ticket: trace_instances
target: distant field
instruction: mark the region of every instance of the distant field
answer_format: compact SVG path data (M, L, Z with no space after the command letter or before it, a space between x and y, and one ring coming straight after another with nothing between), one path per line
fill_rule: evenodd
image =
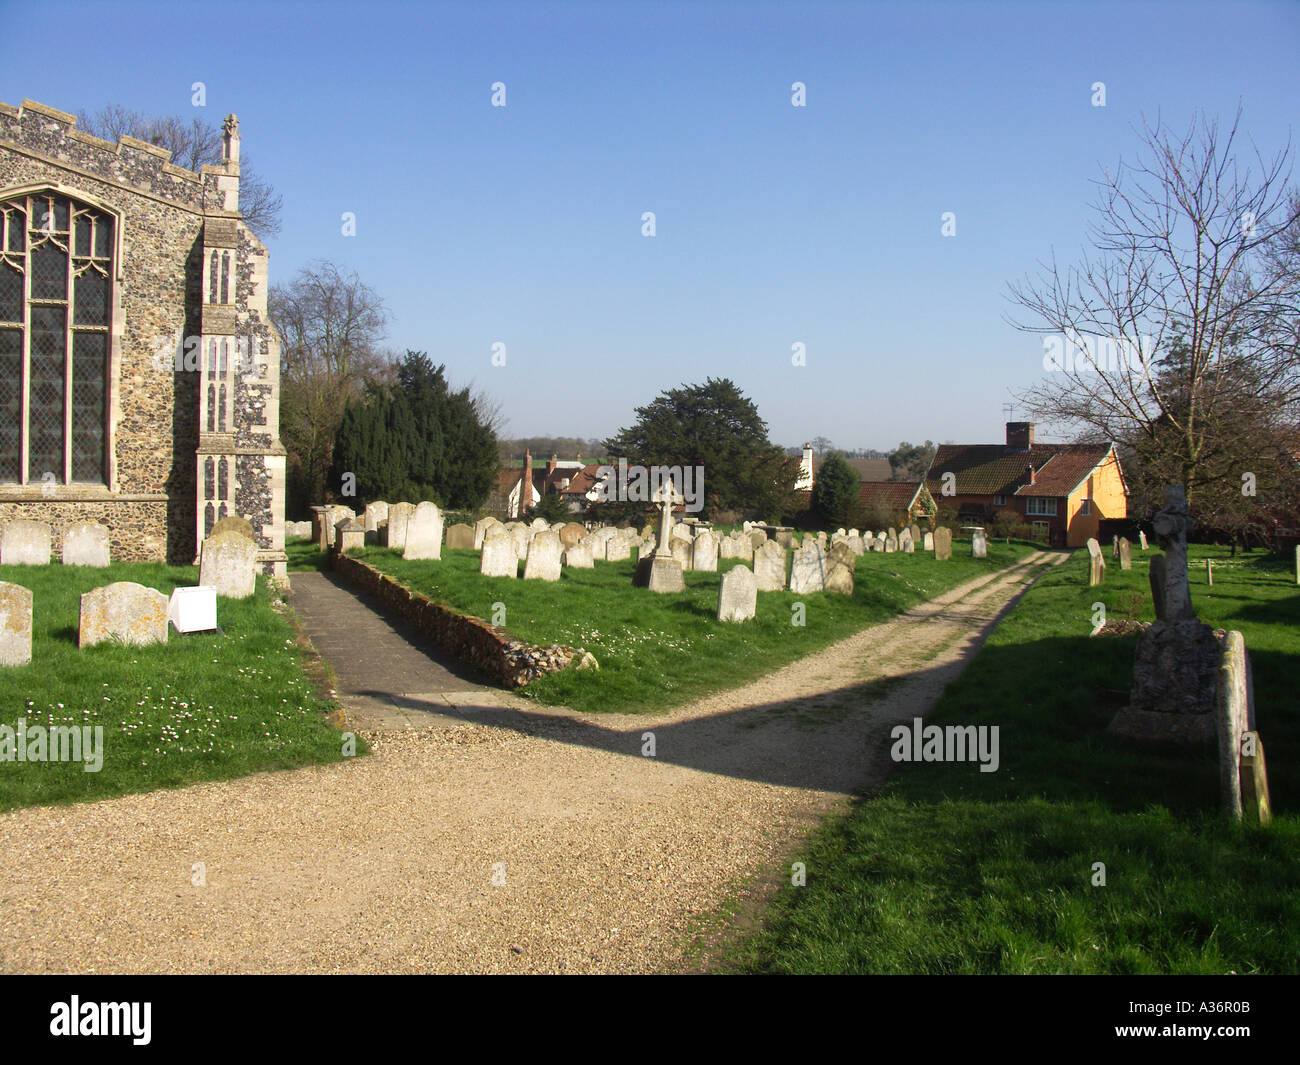
M1135 753L1106 741L1103 732L1130 685L1136 636L1088 639L1094 602L1105 603L1110 615L1151 620L1146 554L1137 550L1129 574L1109 562L1104 586L1088 588L1086 551L1043 577L987 641L970 667L948 690L928 722L1000 726L1001 768L985 775L972 764L902 763L879 794L861 801L850 815L822 829L798 859L807 862L807 887L782 889L767 914L765 929L734 944L722 968L754 972L987 973L1294 973L1300 970L1300 790L1294 768L1300 758L1300 718L1294 694L1300 671L1300 596L1291 559L1252 554L1216 569L1214 588L1205 585L1204 558L1229 559L1227 550L1192 547L1192 600L1203 621L1243 632L1254 666L1259 726L1267 754L1275 821L1267 832L1227 823L1219 813L1216 755L1161 756ZM1106 867L1106 887L1092 886L1094 862Z
M33 663L0 670L0 724L16 729L20 716L30 724L104 727L104 760L99 772L85 772L81 763L0 761L0 809L37 804L88 800L241 775L255 771L329 762L341 758L341 735L322 718L334 705L318 697L306 672L292 623L274 610L264 581L251 599L218 601L218 621L225 634L170 635L167 644L147 647L101 644L80 651L77 645L80 593L117 581L133 581L169 594L175 587L198 584L198 567L119 563L103 570L52 565L0 567L0 579L22 585L34 591Z
M632 587L633 561L597 562L594 570L566 569L559 583L482 577L478 571L478 551L444 549L441 561L407 562L394 550L370 548L360 557L418 592L463 612L491 620L504 610L503 627L519 638L538 644L563 643L587 649L600 661L600 672L567 671L544 677L520 691L544 703L588 711L636 712L668 709L710 692L745 683L966 581L994 573L1033 551L1021 544L990 543L988 559L971 559L968 544L956 543L952 560L937 563L929 553L867 553L857 560L854 595L759 593L757 618L744 624L721 624L715 619L720 574L738 562L720 561L720 573L687 573L684 595L660 595ZM311 564L315 549L294 548L295 565ZM805 625L794 625L796 603L803 603Z

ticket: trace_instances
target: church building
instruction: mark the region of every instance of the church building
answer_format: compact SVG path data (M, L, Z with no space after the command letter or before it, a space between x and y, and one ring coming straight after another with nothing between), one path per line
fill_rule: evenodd
M235 514L250 521L258 542L259 571L284 579L285 451L279 440L279 346L267 318L268 250L242 222L239 208L240 140L236 117L225 119L222 162L193 171L171 164L168 151L126 136L114 144L79 131L74 116L25 99L19 108L0 102L0 525L19 517L43 521L54 528L56 554L62 530L90 521L107 526L114 560L194 563L200 542L220 518Z

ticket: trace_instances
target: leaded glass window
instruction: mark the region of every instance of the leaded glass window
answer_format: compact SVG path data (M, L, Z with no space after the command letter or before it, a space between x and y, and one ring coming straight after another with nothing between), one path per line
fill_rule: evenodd
M51 191L0 199L0 483L49 484L106 482L107 411L113 266L113 219L109 215Z

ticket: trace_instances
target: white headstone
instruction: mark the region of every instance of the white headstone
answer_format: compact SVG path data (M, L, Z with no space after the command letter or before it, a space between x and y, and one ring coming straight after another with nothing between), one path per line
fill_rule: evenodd
M219 533L204 540L201 545L199 585L214 587L218 595L230 598L247 598L255 592L257 547L254 542L235 532Z
M756 611L758 585L753 572L742 564L733 567L721 576L717 617L720 622L741 622L754 618Z
M403 557L408 560L440 559L443 531L443 519L437 505L428 501L422 501L417 505L408 522Z
M109 531L105 526L97 524L81 524L66 530L63 535L62 560L64 566L81 566L102 568L110 565L110 550Z
M538 531L531 539L524 570L524 580L559 581L561 574L561 559L563 548L559 535L549 529Z
M50 525L43 522L24 519L16 519L7 523L0 532L0 565L48 565L51 557L52 529Z
M718 543L717 538L711 530L705 529L699 532L692 542L691 569L696 572L716 572L718 567Z
M786 550L774 540L764 539L763 543L754 552L754 572L758 591L780 591L786 587Z
M519 556L515 546L513 537L502 528L497 527L488 530L482 545L480 565L480 574L491 577L517 577Z
M825 591L825 557L819 544L814 540L806 540L804 544L793 553L790 576L790 591L795 594L805 594Z

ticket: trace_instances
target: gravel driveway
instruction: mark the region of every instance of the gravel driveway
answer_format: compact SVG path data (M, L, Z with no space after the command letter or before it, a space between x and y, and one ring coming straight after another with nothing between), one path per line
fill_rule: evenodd
M635 972L676 970L696 964L685 952L692 918L783 872L802 835L856 791L879 783L887 769L887 726L925 711L968 660L1001 611L1056 555L1036 554L1023 563L963 587L755 682L658 717L574 714L496 693L427 698L441 712L434 727L371 733L374 754L354 761L68 807L23 809L0 816L0 970L7 972ZM656 757L641 755L644 732L655 732ZM192 883L201 862L206 884Z

